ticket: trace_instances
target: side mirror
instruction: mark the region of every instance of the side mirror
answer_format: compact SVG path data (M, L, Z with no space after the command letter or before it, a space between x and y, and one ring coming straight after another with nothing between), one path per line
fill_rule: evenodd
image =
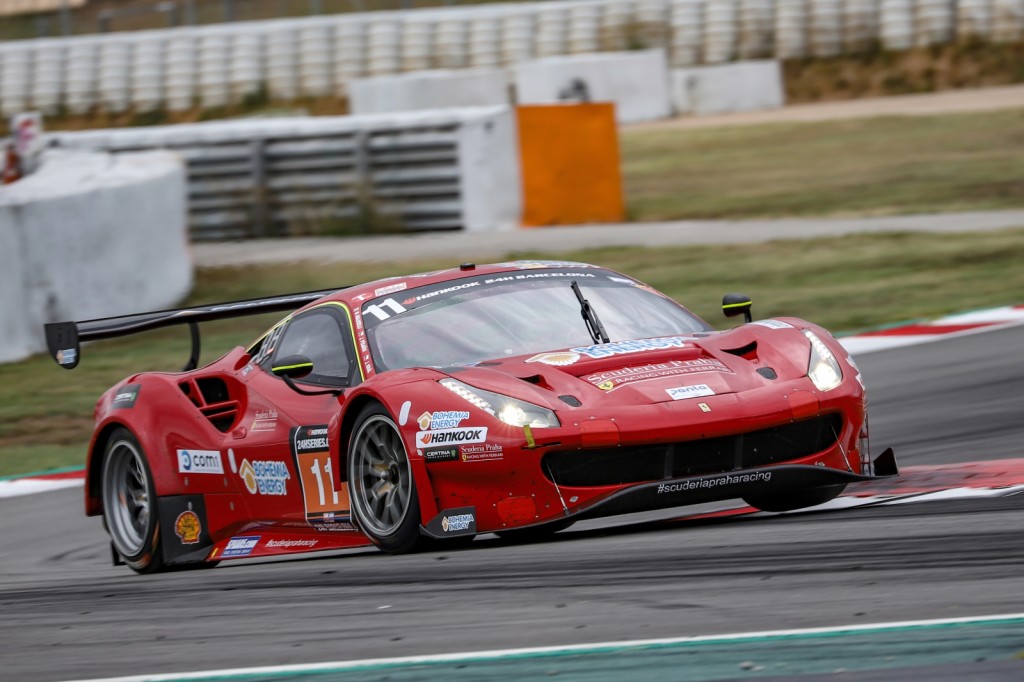
M338 396L343 393L338 389L331 389L319 391L309 391L296 385L293 380L303 378L311 374L313 369L313 361L306 356L300 355L291 355L277 361L271 368L271 372L282 379L296 393L307 396L330 395Z
M752 319L751 311L752 303L751 299L747 296L740 294L728 294L723 297L722 306L723 312L726 317L733 317L742 314L746 323L750 323Z
M313 362L308 357L301 355L292 355L281 359L271 368L272 373L278 377L294 379L300 379L309 375L313 369Z

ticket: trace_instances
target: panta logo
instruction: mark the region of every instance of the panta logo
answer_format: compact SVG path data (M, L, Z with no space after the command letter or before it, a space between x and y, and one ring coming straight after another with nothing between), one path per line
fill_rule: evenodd
M673 400L682 400L691 398L715 395L715 391L705 384L686 386L666 389L666 391Z

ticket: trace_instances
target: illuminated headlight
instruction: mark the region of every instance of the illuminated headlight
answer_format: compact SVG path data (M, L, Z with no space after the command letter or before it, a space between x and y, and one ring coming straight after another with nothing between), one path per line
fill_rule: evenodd
M820 338L810 330L802 330L810 342L810 356L807 375L819 390L826 391L836 388L842 382L843 376L838 362L834 355Z
M454 379L446 378L438 382L443 386L468 402L490 414L507 424L518 427L529 426L533 428L544 427L558 427L560 424L554 412L546 408L503 395L473 387Z

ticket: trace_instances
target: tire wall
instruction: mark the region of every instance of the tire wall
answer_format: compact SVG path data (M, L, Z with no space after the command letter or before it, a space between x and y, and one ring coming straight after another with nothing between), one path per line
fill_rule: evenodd
M185 171L180 157L164 151L116 154L52 150L45 153L38 172L0 190L0 328L0 362L16 361L46 349L43 323L70 320L84 320L171 307L191 290L192 268L188 249Z

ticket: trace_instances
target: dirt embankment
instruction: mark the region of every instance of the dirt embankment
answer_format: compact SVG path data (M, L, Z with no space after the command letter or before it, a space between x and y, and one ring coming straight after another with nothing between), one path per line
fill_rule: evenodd
M888 52L877 49L861 54L830 58L796 59L782 62L788 103L801 103L923 93L964 88L977 88L1024 83L1024 42L1001 44L972 42L917 48L901 52Z

